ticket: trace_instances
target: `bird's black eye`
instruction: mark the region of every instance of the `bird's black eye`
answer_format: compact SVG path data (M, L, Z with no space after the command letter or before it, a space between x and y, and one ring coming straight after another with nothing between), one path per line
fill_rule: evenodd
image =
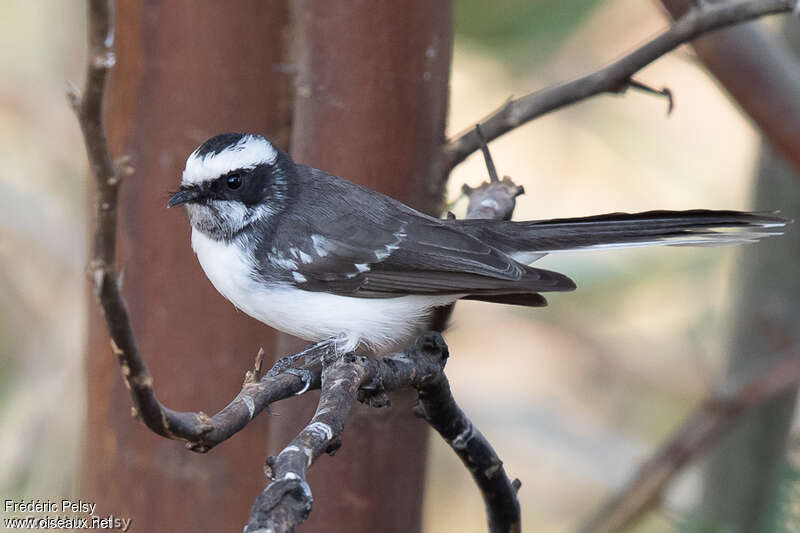
M240 174L229 174L226 178L226 185L228 189L235 190L239 188L242 184L242 178Z

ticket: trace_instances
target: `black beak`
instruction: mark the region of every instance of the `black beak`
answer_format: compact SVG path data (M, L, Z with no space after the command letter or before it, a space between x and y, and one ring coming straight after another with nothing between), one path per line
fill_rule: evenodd
M169 208L194 201L198 199L202 194L200 190L193 188L183 188L180 190L171 197L167 204L168 209Z

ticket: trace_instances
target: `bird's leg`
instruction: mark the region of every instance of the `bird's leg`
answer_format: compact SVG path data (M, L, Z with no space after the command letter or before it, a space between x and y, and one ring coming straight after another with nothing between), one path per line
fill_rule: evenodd
M279 359L268 372L266 376L275 376L285 372L299 377L303 381L305 386L295 394L300 395L307 391L312 382L312 374L308 369L302 368L295 368L294 366L299 360L304 359L304 364L308 366L313 364L320 359L336 350L336 338L330 338L319 342L297 353Z

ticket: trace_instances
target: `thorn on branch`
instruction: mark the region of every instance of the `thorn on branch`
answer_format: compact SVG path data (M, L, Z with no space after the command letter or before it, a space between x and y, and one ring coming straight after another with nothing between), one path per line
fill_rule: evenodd
M668 103L667 116L671 115L674 108L674 104L673 93L667 86L660 89L656 89L650 86L631 78L626 85L621 88L620 92L624 92L628 87L639 90L643 92L667 98Z

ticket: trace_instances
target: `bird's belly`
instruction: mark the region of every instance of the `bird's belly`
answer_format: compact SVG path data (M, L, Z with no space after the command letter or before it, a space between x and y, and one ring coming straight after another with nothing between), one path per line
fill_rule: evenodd
M339 349L350 352L362 344L378 352L388 347L407 342L424 327L433 308L453 301L453 297L442 297L406 296L382 299L369 299L341 296L327 293L305 291L289 286L270 289L261 289L241 305L234 303L251 316L275 328L306 340L317 341L333 337L339 337Z
M457 300L458 295L440 296L411 295L392 298L359 298L302 290L287 284L268 287L252 277L253 265L238 246L213 240L193 229L192 246L205 273L217 290L238 308L254 318L282 331L309 341L318 341L333 337L340 338L339 348L348 352L363 344L376 351L407 342L424 327L433 309Z

